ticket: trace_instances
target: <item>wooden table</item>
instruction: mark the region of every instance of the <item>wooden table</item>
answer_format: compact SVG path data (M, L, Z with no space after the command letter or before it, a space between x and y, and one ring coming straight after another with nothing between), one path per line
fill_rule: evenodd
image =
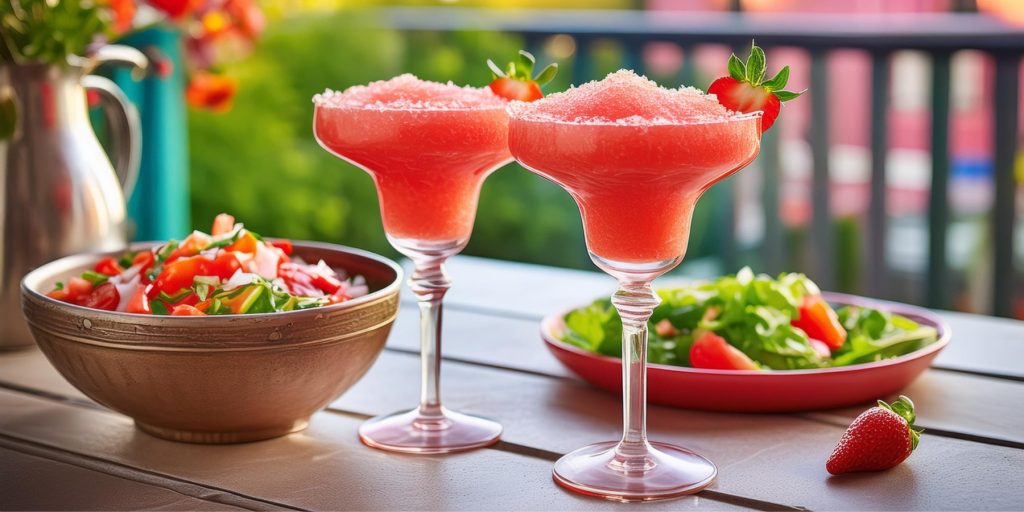
M627 506L579 496L558 488L550 479L551 463L564 453L588 443L616 438L620 427L620 397L593 389L570 374L547 353L537 334L541 316L610 293L614 283L604 275L461 257L450 264L456 284L447 300L443 375L444 400L453 408L499 418L505 427L503 442L491 448L445 456L394 455L365 447L357 440L356 427L367 417L414 406L418 397L417 313L408 293L388 347L365 378L325 411L315 415L307 431L274 440L241 445L205 446L165 442L135 430L130 419L97 406L65 382L36 349L0 355L0 509L487 509L546 510L623 508ZM648 418L652 438L691 447L719 464L719 477L709 490L679 500L646 504L644 508L665 509L1024 509L1024 323L947 312L955 338L933 367L906 391L919 406L919 424L926 429L917 452L904 464L888 472L829 478L823 463L848 423L863 407L799 414L773 415L722 414L653 407Z

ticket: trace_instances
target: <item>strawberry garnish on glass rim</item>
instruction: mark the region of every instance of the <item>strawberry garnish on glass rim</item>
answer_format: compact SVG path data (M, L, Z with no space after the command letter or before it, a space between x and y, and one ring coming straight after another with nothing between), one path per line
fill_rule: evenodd
M716 79L708 89L708 93L716 95L720 104L731 110L744 113L763 112L761 128L763 133L773 125L780 111L781 103L797 98L805 91L793 92L783 90L789 78L789 66L785 66L772 78L765 80L766 64L764 51L752 42L751 52L745 63L732 53L728 62L729 76Z
M489 58L486 63L492 72L493 81L488 85L493 93L506 99L528 102L534 101L543 97L541 87L551 81L557 73L558 65L554 63L550 64L535 76L532 75L536 60L532 54L520 49L518 61L510 61L504 71Z

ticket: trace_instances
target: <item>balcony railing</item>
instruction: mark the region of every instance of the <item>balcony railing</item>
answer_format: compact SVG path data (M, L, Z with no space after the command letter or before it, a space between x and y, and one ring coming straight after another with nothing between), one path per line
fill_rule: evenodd
M593 41L615 39L624 49L622 66L642 70L641 51L648 42L677 43L687 55L698 45L719 44L745 50L754 36L761 47L801 47L810 53L811 112L809 138L812 165L809 241L815 251L806 271L826 288L835 283L830 187L829 99L828 88L827 58L833 49L860 49L869 53L872 65L870 112L870 196L866 222L865 291L871 295L886 296L890 279L886 245L888 227L887 174L890 57L898 50L920 50L931 57L931 179L927 216L928 246L923 295L928 306L948 309L952 305L947 233L949 224L951 57L957 51L968 49L984 51L996 63L992 99L994 146L994 205L991 211L991 313L1011 317L1014 298L1015 157L1017 153L1020 104L1020 64L1024 46L1024 30L978 14L916 14L910 15L693 13L651 11L553 10L517 11L446 8L397 8L380 10L382 25L408 31L491 31L521 34L529 48L537 48L550 36L566 34L575 38L577 50L573 56L572 75L574 84L593 79ZM764 138L760 164L763 170L764 241L760 251L765 269L780 269L786 248L780 216L780 139L770 130ZM725 207L722 227L725 239L722 257L728 269L737 267L734 206ZM693 83L693 59L686 58L680 73L683 83ZM726 197L733 197L732 180L725 180Z

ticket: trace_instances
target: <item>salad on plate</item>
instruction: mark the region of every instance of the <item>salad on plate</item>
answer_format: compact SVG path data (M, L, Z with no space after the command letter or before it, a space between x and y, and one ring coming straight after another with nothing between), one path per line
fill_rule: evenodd
M195 231L182 241L173 240L149 250L124 253L120 258L108 257L99 260L93 268L56 285L47 295L58 300L96 309L141 314L189 316L267 313L305 309L343 302L369 293L365 280L359 276L348 277L342 270L332 268L322 261L309 263L294 255L292 243L286 240L268 240L247 229L229 214L219 214L214 220L210 234Z
M939 335L933 327L921 325L909 318L869 307L845 305L835 309L824 300L818 287L802 273L784 273L775 278L744 268L735 275L723 276L714 281L657 290L662 302L655 310L649 322L648 360L652 363L696 368L735 370L790 370L847 366L897 357L917 350L937 341ZM621 320L608 299L600 299L566 314L562 341L595 353L616 357L621 353Z

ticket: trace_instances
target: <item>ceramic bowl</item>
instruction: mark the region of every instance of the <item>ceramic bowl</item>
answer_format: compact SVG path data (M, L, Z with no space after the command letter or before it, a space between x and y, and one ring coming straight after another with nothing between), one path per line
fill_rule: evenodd
M295 253L311 263L322 259L329 265L366 278L371 292L359 298L326 307L281 313L198 317L153 316L95 310L51 299L44 294L58 282L89 268L104 254L80 254L56 260L29 273L22 282L23 308L28 324L41 350L61 374L78 389L97 402L133 418L139 429L159 437L177 441L218 444L255 441L279 436L304 429L310 416L340 396L365 374L381 352L397 313L402 270L396 263L372 253L331 244L295 242Z
M650 403L693 409L729 412L796 412L849 406L891 396L907 386L925 371L939 353L949 343L952 333L947 323L937 314L920 307L850 295L826 292L822 295L833 305L854 305L871 307L901 315L937 330L938 340L916 351L894 358L869 363L822 369L764 371L702 369L649 363L647 374L647 396ZM622 372L620 359L593 353L562 341L567 311L545 317L541 334L549 349L566 367L594 386L615 393L621 393Z

